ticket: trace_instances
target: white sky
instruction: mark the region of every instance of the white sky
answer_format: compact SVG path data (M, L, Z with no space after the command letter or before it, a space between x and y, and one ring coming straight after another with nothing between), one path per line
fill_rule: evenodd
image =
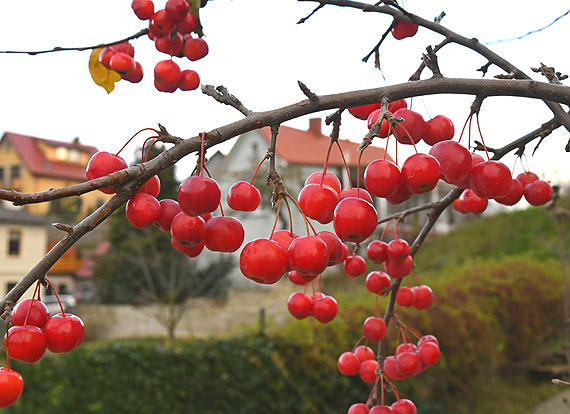
M426 46L440 42L440 36L421 28L414 38L397 41L389 36L380 50L385 79L370 63L362 63L361 58L369 52L390 23L389 16L327 6L302 25L295 24L315 7L317 3L289 0L213 0L200 12L210 52L207 57L197 62L177 59L183 69L197 69L203 83L225 86L253 111L270 110L305 99L295 83L300 79L317 94L328 94L404 82L416 70ZM163 124L172 134L188 137L240 119L241 114L196 91L167 94L154 90L152 71L155 63L168 57L156 50L147 37L135 41L135 58L142 63L146 75L139 85L121 81L110 95L91 81L87 65L90 52L61 52L35 56L0 54L0 134L7 131L69 142L78 135L83 143L114 152L138 130ZM0 50L35 50L90 45L117 40L143 29L146 23L138 20L130 8L130 0L100 0L96 2L65 0L50 2L31 0L24 2L0 0ZM430 19L445 11L444 25L468 37L476 37L483 42L517 36L546 25L569 8L563 1L550 2L548 7L537 7L535 2L521 0L514 9L510 3L485 0L479 2L406 0L405 7L418 15ZM499 147L539 126L552 115L542 102L519 99L493 98L484 103L480 118L486 143L492 147ZM490 47L536 79L541 78L529 70L543 62L567 74L570 70L570 55L566 52L564 40L569 37L570 17L565 17L549 29L521 40L495 44ZM570 134L559 130L546 140L536 157L529 159L531 169L554 183L570 176L569 156L563 149ZM472 97L440 96L414 100L414 108L426 118L440 114L450 116L459 131L467 116ZM475 70L487 62L479 56L456 46L446 46L438 55L443 75L453 77L481 77ZM341 137L359 141L366 132L365 123L346 114L341 129ZM308 129L308 116L285 124L301 129ZM125 151L129 157L142 137ZM514 156L504 160L512 169ZM187 169L189 174L194 161L192 156ZM501 73L492 67L490 75ZM523 170L517 165L515 174ZM312 115L325 117L328 113Z

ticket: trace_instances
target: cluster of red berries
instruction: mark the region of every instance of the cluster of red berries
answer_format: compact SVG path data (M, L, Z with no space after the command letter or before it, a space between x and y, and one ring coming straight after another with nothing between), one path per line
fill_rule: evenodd
M540 180L533 173L522 173L515 180L506 164L492 160L485 161L483 157L470 151L458 142L452 140L455 131L452 121L444 115L439 115L426 122L421 115L407 108L405 101L401 100L388 104L388 112L397 118L404 118L393 128L385 118L375 136L386 138L393 133L398 143L415 145L422 140L431 146L428 154L417 153L407 158L400 169L394 162L385 159L375 160L367 166L364 177L364 185L370 194L384 198L392 204L402 203L415 194L428 192L434 189L440 179L465 190L460 199L453 205L459 212L480 214L486 209L489 198L505 205L514 205L524 196L531 205L543 205L552 198L552 189L546 181ZM369 129L373 128L377 122L381 112L381 104L370 104L349 109L350 113L360 119L367 119ZM525 189L526 184L533 184Z
M387 243L380 240L375 240L369 243L367 247L367 257L373 262L377 264L383 264L389 276L393 278L400 279L410 274L414 266L414 262L412 257L410 254L410 248L408 243L405 239L395 238Z
M192 61L196 61L206 56L210 50L204 38L192 35L199 30L199 20L189 9L189 4L187 0L168 0L164 8L155 12L154 3L150 0L133 0L132 8L137 17L142 20L149 20L149 37L155 44L157 50L170 56L170 60L164 60L157 63L154 69L154 84L158 91L171 93L179 89L185 91L197 89L200 84L200 78L197 72L189 69L181 70L180 66L171 57L187 58ZM100 55L100 62L106 67L119 73L123 79L135 83L141 82L143 76L142 65L134 60L134 48L128 41L116 45L104 48Z
M160 190L160 179L155 175L139 188L138 192L129 199L126 206L126 216L130 223L137 228L143 228L153 225L163 232L170 233L172 246L190 257L197 257L205 247L210 251L221 252L236 252L241 246L245 236L243 225L237 218L224 215L213 217L212 213L220 206L221 192L219 185L214 179L200 175L192 175L180 184L176 200L169 199L157 200ZM86 169L86 175L89 180L105 176L128 167L126 161L118 155L103 151L92 155ZM230 193L227 199L240 198L242 203L246 197L239 195L245 191L251 191L251 188L243 187ZM114 188L107 187L99 189L108 194L116 192ZM258 190L251 186L255 191L250 193L259 201L260 197ZM229 204L238 208L232 200Z
M65 313L62 308L62 312L50 317L49 310L43 302L33 297L19 302L14 308L11 314L11 326L4 338L4 346L8 359L14 359L29 363L36 363L44 354L46 349L54 353L65 353L76 349L83 341L85 334L85 328L81 319L73 314ZM0 407L7 407L15 403L19 398L23 390L24 383L20 374L13 370L8 367L0 367ZM36 291L40 290L37 284Z
M352 405L348 410L348 414L417 414L417 409L415 405L411 400L407 399L399 399L389 406L385 405L377 405L370 408L364 403L357 403Z
M418 339L417 345L409 342L402 343L396 349L394 356L386 356L383 362L383 372L389 380L401 380L415 376L424 371L430 366L435 365L440 358L441 354L438 341L433 335L425 335Z

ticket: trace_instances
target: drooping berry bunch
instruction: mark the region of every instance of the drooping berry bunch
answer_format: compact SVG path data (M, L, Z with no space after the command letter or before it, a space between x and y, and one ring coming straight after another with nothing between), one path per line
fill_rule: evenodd
M0 367L0 407L7 407L15 403L22 393L24 384L21 375L9 367L10 358L32 364L38 361L44 354L46 349L54 353L67 353L77 348L83 341L85 334L85 328L83 322L78 316L65 312L57 294L54 290L62 312L51 316L47 307L40 299L40 282L38 282L31 298L19 302L12 311L10 321L11 325L4 338L4 347L7 357L7 367ZM53 288L50 281L46 278L46 282Z
M202 32L196 11L191 10L188 0L168 0L163 9L155 11L155 6L152 0L133 0L131 7L139 19L149 21L148 36L154 43L157 50L170 56L170 59L158 62L154 68L154 84L157 91L173 93L177 90L187 91L197 89L200 84L200 77L195 70L188 69L182 70L172 57L186 58L192 61L200 60L208 54L209 50L208 45L204 39L197 34ZM100 62L108 69L118 72L123 79L135 83L141 82L143 75L142 65L134 60L134 48L128 41L119 44L104 48L99 55Z

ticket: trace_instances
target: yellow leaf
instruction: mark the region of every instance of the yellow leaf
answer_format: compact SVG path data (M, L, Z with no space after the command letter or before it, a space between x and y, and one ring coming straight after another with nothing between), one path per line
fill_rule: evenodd
M114 88L114 84L120 80L121 80L121 76L116 72L105 67L99 60L99 56L103 48L97 48L92 50L89 60L89 70L92 78L96 84L102 87L106 90L108 94L112 92Z

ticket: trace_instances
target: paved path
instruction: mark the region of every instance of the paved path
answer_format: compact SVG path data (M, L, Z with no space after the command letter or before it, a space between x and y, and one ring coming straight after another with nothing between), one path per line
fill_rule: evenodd
M532 409L528 414L570 414L570 390L559 393L542 403Z

